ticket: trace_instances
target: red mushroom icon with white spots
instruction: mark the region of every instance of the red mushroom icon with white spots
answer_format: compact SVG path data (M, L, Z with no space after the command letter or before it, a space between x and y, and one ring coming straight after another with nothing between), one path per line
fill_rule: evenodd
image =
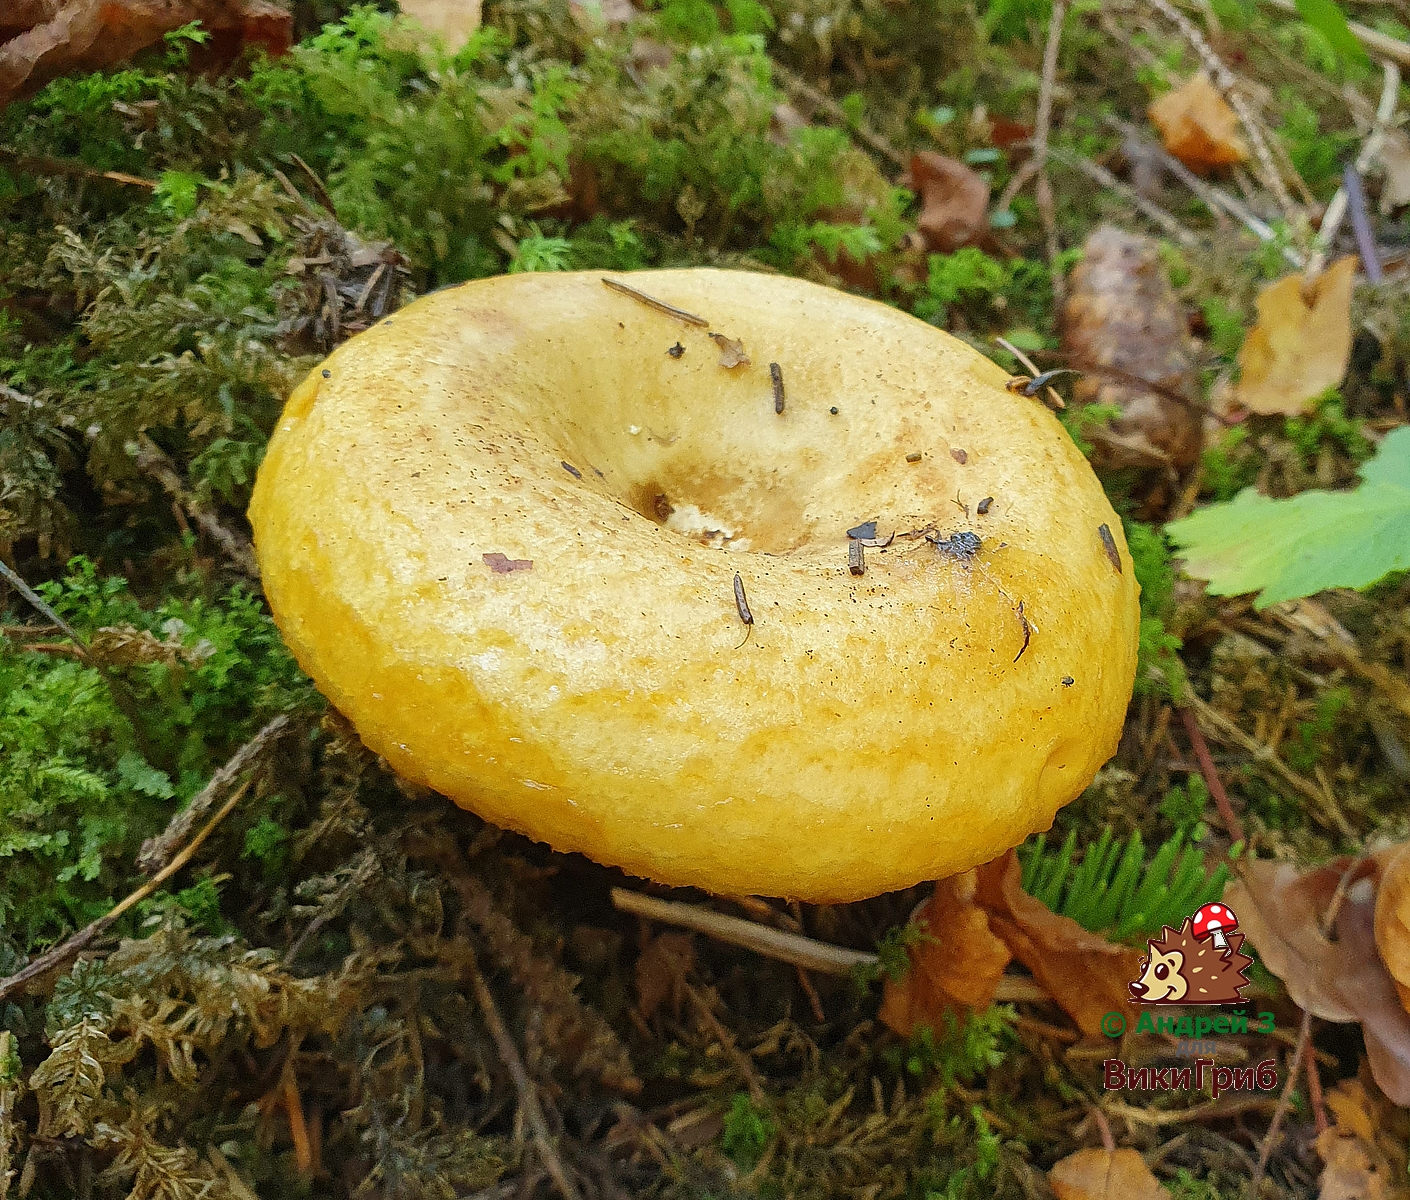
M1209 903L1199 908L1193 916L1191 933L1196 940L1202 940L1212 936L1214 945L1218 950L1228 950L1229 946L1226 935L1237 928L1238 920L1232 909L1222 903Z

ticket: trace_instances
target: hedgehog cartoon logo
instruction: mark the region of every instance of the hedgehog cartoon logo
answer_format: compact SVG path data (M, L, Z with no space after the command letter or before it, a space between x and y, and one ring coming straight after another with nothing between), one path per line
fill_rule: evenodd
M1233 911L1222 903L1205 904L1177 930L1165 925L1161 937L1148 941L1148 953L1140 961L1141 976L1128 987L1135 1003L1192 1005L1238 1003L1242 998L1241 991L1249 982L1245 973L1253 960L1241 950L1245 935L1236 932L1238 921Z

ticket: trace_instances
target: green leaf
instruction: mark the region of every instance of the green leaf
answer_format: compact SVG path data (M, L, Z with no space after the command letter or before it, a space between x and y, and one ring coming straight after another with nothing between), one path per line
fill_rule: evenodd
M1255 608L1308 596L1332 587L1364 588L1392 571L1410 568L1410 427L1400 427L1385 438L1376 457L1361 466L1362 485L1351 492L1309 491L1287 500L1271 500L1249 487L1228 503L1212 505L1166 527L1166 534L1183 550L1187 575L1208 580L1211 594L1228 595L1258 591Z
M1306 23L1318 31L1346 62L1362 65L1369 65L1369 58L1365 49L1350 29L1346 17L1334 0L1295 0L1299 14Z

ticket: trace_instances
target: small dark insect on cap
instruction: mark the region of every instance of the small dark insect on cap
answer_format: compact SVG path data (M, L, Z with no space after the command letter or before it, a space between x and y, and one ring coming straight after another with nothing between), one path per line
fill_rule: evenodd
M839 411L838 407L833 406L829 408L830 415L838 415Z
M674 359L679 359L685 352L686 348L679 341L665 352Z
M321 372L321 376L326 379L331 377L331 370L325 368Z
M976 510L979 515L984 515L988 513L995 497L989 496L979 501Z
M561 466L577 479L582 479L582 472L566 461L561 461Z
M905 461L908 463L916 463L921 461L922 456L921 452L910 452L905 457Z
M1098 533L1100 537L1108 559L1119 574L1123 574L1123 568L1119 552L1108 524L1102 523L1098 528Z
M1064 676L1061 682L1064 687L1071 687L1075 681L1073 677L1069 676Z

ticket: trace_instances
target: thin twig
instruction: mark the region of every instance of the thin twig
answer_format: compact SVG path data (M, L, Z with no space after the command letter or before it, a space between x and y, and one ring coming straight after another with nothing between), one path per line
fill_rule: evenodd
M1383 56L1403 66L1410 67L1410 44L1370 28L1358 22L1348 21L1348 26L1353 35L1370 51ZM1301 15L1294 0L1264 0L1271 5L1290 14Z
M1224 212L1241 222L1245 227L1262 241L1274 241L1277 237L1274 231L1241 201L1197 176L1182 163L1162 147L1145 137L1140 129L1114 115L1107 115L1107 123L1121 132L1126 137L1139 143L1142 151L1158 158L1165 169L1188 188L1211 210ZM1292 247L1284 246L1281 252L1292 265L1300 270L1304 265L1304 258Z
M771 62L772 71L788 92L805 100L817 110L823 112L836 124L848 130L872 150L904 170L909 166L909 159L863 122L852 120L838 103L813 87L792 71L775 60Z
M147 874L162 870L167 860L188 835L190 830L215 804L224 790L238 778L263 750L289 727L290 719L282 714L271 720L214 773L210 780L183 810L175 815L163 833L144 842L137 860L138 869Z
M140 888L125 898L106 914L6 979L0 981L0 1001L4 999L19 987L60 967L76 956L124 913L159 889L163 883L188 863L203 843L246 794L249 784L247 783L234 793L214 816L165 868Z
M733 1061L739 1073L744 1080L754 1102L760 1104L766 1099L766 1093L757 1070L752 1061L738 1046L733 1036L714 1014L708 1001L693 987L686 985L686 992L704 1022L729 1058Z
M637 300L660 312L699 327L708 327L709 323L706 319L657 299L629 285L604 277L600 281L613 290Z
M1031 372L1034 379L1038 378L1042 373L1029 357L1019 348L1008 340L1002 337L995 337L994 341L1011 354L1026 368ZM1060 411L1066 408L1065 402L1061 396L1050 384L1047 389L1049 401L1055 409Z
M100 179L125 185L142 187L148 190L155 190L160 185L158 181L131 175L124 172L101 170L75 160L54 158L49 156L21 154L6 147L0 147L0 157L9 160L20 170L30 175L47 176L63 176Z
M1383 73L1382 90L1373 125L1354 162L1354 169L1358 176L1364 175L1379 155L1385 140L1386 132L1392 125L1398 100L1401 80L1400 71L1393 61L1382 62ZM1329 249L1334 242L1350 206L1350 197L1344 184L1333 197L1324 215L1319 233L1319 245L1308 265L1305 278L1308 283L1314 280L1325 267Z
M1194 712L1190 708L1181 706L1179 712L1196 757L1202 775L1231 840L1236 843L1245 842L1245 834L1240 820L1234 810L1216 769Z
M1284 1087L1280 1095L1269 1126L1261 1145L1256 1167L1249 1188L1249 1195L1257 1196L1281 1123L1290 1106L1291 1098L1302 1064L1302 1059L1310 1040L1311 1026L1311 1011L1304 1011L1298 1037Z
M190 493L172 461L144 432L128 448L139 469L152 476L181 508L188 512L201 528L239 569L253 578L259 578L257 562L248 541L240 534L226 527L209 507Z
M499 1054L515 1085L521 1110L528 1125L540 1160L565 1200L579 1200L579 1193L569 1179L554 1147L535 1084L529 1077L521 1057L502 1020L490 990L480 971L472 950L467 946L466 961L473 990Z
M0 576L19 592L25 600L72 640L76 657L86 666L96 671L105 683L116 706L127 720L142 753L151 761L155 752L141 719L139 707L135 695L105 664L93 654L87 642L36 592L15 572L0 559Z
M1309 1101L1313 1111L1315 1124L1318 1134L1325 1132L1329 1124L1317 1062L1318 1055L1314 1052L1307 1054L1306 1069Z
M611 901L618 910L679 927L692 929L724 942L745 948L765 956L828 975L849 976L855 969L876 965L877 954L841 947L725 914L699 906L655 898L621 888L612 888ZM1032 979L1016 976L1003 976L994 1000L1002 1002L1041 1001L1050 998Z
M1174 24L1195 50L1208 71L1213 82L1243 124L1267 183L1276 198L1290 229L1297 231L1296 207L1276 164L1257 118L1238 89L1236 78L1210 46L1197 26L1167 0L1146 0L1149 4Z
M1347 193L1347 205L1358 250L1368 282L1373 285L1379 285L1383 279L1383 272L1373 232L1367 212L1365 195L1360 174L1354 164L1349 163L1344 168L1342 189Z
M1115 192L1182 245L1193 247L1200 245L1200 238L1168 212L1090 159L1050 146L1048 150L1049 158L1081 172L1103 187Z
M1315 804L1321 816L1350 840L1355 841L1357 835L1335 802L1335 798L1289 768L1274 750L1246 733L1234 722L1191 691L1186 698L1186 703L1193 709L1200 719L1250 754L1255 760L1273 771L1286 782Z
M1035 127L1033 156L1037 161L1038 180L1035 194L1040 217L1044 228L1055 308L1060 312L1065 295L1065 284L1059 262L1060 250L1051 184L1047 169L1048 146L1050 134L1052 106L1061 37L1067 9L1066 0L1053 0L1047 40L1045 47Z
M309 179L319 201L336 222L339 219L336 207L326 187L321 179L305 160L296 153L291 153L290 157L302 170Z

